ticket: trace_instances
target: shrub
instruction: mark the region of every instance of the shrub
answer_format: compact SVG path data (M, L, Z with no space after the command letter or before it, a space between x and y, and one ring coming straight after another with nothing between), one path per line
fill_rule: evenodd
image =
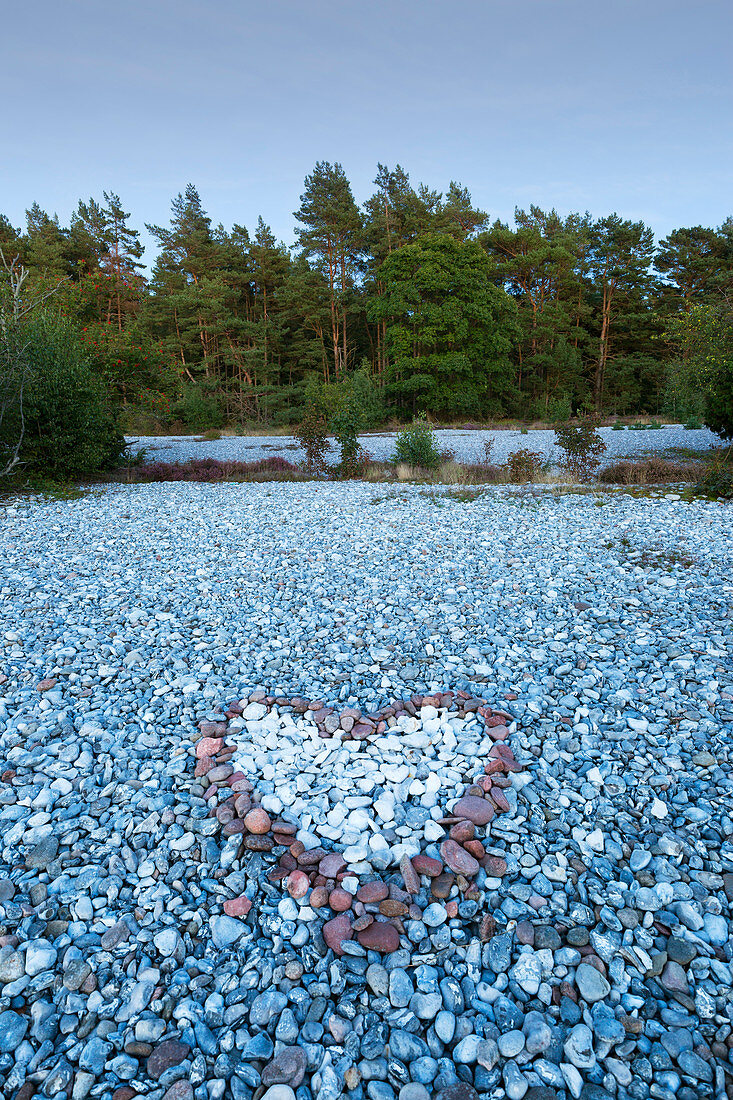
M729 447L727 452L713 461L696 484L695 491L701 494L718 498L733 499L733 461L731 461L731 451Z
M325 416L312 405L307 411L302 421L294 430L294 435L306 455L304 467L309 473L323 474L327 466L325 456L332 446L327 436L328 426Z
M509 454L507 461L510 481L514 483L521 483L530 481L537 477L543 466L545 459L543 454L539 452L534 452L526 448L522 448Z
M396 437L393 462L422 469L435 469L441 464L442 458L432 426L422 414L413 420L412 424L402 430Z
M209 392L204 389L205 381L195 385L188 385L184 387L181 397L173 406L172 413L175 418L181 420L188 428L198 431L206 431L210 429L220 429L224 424L224 413L220 395L213 391Z
M619 421L616 421L612 426L612 430L617 431L625 430L626 426Z
M298 466L279 456L274 456L251 462L222 461L211 458L193 459L183 462L160 462L134 467L129 472L129 480L137 482L198 482L211 483L215 482L257 480L259 475L267 475L267 480L288 479L298 477Z
M693 464L678 463L661 457L655 457L638 461L622 461L610 464L599 473L599 480L604 483L629 485L660 484L671 482L695 481L700 467Z
M0 429L0 452L9 453L22 434L19 456L21 469L27 473L39 473L52 480L91 475L119 464L126 446L101 384L94 378L76 332L69 324L41 316L24 325L22 341L25 368L22 392L6 406ZM0 361L0 373L5 365ZM0 360L4 351L0 346Z
M599 456L606 451L606 444L597 429L593 421L588 419L577 426L567 425L559 427L555 430L556 445L564 451L563 466L573 478L583 481L591 479L600 463Z
M687 430L701 430L704 426L701 420L697 417L691 417L684 423L684 428Z

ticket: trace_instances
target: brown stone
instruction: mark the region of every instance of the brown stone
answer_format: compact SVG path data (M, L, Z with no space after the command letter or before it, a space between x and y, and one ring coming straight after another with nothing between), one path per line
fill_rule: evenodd
M282 1048L273 1060L262 1071L262 1084L268 1086L279 1084L286 1084L295 1090L302 1082L305 1075L307 1060L306 1051L300 1046L288 1046Z
M133 1100L140 1094L130 1086L126 1085L118 1088L112 1093L112 1100ZM14 1100L24 1100L34 1094L34 1086L29 1082L25 1083L30 1086L30 1092L25 1092L21 1097L21 1089L15 1095ZM25 1085L20 1088L25 1088Z
M507 862L501 857L493 855L485 855L481 862L489 877L499 878L504 876L507 871Z
M387 884L378 880L363 884L357 891L357 899L364 904L377 904L389 896L389 889Z
M490 822L494 816L495 812L494 806L488 799L471 795L464 795L455 805L452 812L455 816L464 818L478 825L484 825Z
M245 849L252 851L271 851L275 843L270 836L252 834L245 836L242 843Z
M352 896L348 891L338 888L330 891L328 902L331 908L335 911L341 913L345 912L351 908L352 900Z
M57 683L57 679L53 678L45 678L38 682L36 690L40 693L42 693L52 689Z
M431 878L435 878L443 872L443 864L438 860L423 853L420 853L412 858L412 865L419 874L427 876Z
M347 913L342 913L324 924L322 930L323 938L328 947L332 949L336 955L341 956L343 953L341 946L344 941L352 938L353 932L350 918ZM358 935L365 935L364 931Z
M203 737L196 743L195 750L195 754L198 759L209 757L216 756L222 748L224 743L222 738Z
M448 839L443 841L440 848L441 856L448 867L455 872L468 876L474 876L479 871L479 864L474 857L453 840Z
M288 893L292 898L297 899L303 898L307 893L310 888L310 884L308 876L302 871L298 870L292 870L289 874L286 883L286 888Z
M509 735L509 729L504 725L498 724L494 726L487 726L487 731L491 739L496 742L501 741L505 741Z
M405 888L409 894L414 895L418 894L420 890L420 880L418 875L409 856L404 855L400 861L400 872L404 882Z
M260 807L255 807L247 813L244 819L245 826L250 833L257 835L262 835L268 832L271 827L271 820L269 815L265 810Z
M323 886L316 886L312 891L310 898L310 903L311 907L317 909L322 908L328 905L329 891Z
M172 1084L165 1092L162 1100L193 1100L193 1087L190 1081L184 1079L180 1079Z
M472 821L463 819L450 827L449 834L450 838L461 844L468 840L474 839L475 833L475 826Z
M480 862L485 857L485 849L483 844L479 840L475 839L475 840L466 841L463 847Z
M381 915L388 917L399 917L407 915L409 910L408 904L389 898L379 902L379 911Z
M219 783L224 781L233 774L234 768L229 764L221 764L210 769L208 776L210 782L215 783L213 782Z
M499 812L509 812L510 806L505 794L501 788L495 785L490 791L489 796Z
M236 898L226 900L223 904L224 911L228 916L235 917L245 916L250 912L252 905L251 899L243 895Z
M443 899L448 897L455 882L455 875L449 871L445 871L431 881L431 892L436 898Z
M399 934L395 926L387 922L374 921L369 927L357 933L357 938L361 946L369 950L375 950L381 953L390 953L399 949Z
M519 921L515 930L515 934L518 942L523 945L534 946L535 934L534 926L528 921Z
M346 869L346 863L341 853L335 852L329 852L320 859L318 863L318 872L326 878L335 879L338 874Z
M157 1080L167 1069L180 1064L190 1054L190 1048L188 1044L175 1040L165 1040L156 1047L147 1059L146 1069L148 1074L153 1080Z

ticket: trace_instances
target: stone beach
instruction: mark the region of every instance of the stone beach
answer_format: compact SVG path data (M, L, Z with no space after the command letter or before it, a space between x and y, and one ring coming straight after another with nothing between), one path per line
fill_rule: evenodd
M106 486L70 502L23 498L2 506L0 533L0 1091L3 1096L107 1100L430 1100L607 1100L692 1100L733 1096L733 832L730 505L681 499L675 491L561 493L537 487L491 487L467 503L441 487L275 484Z
M144 437L128 437L134 451L145 447L149 461L185 461L203 457L226 461L252 461L279 456L299 464L306 457L294 438L286 435L274 436L225 436L218 440L205 440L190 436ZM559 462L563 455L555 442L555 431L550 429L469 429L437 429L435 434L439 449L452 452L458 462L479 462L485 460L484 443L491 441L491 463L504 464L511 452L524 448L543 454L549 462ZM642 457L677 448L702 451L721 444L721 438L707 428L686 429L681 425L670 424L658 429L626 429L617 431L607 426L599 429L607 448L603 456L604 463L628 457ZM359 437L362 446L376 461L388 461L394 455L396 432L369 432ZM339 451L332 439L332 449L326 456L327 462L336 463Z

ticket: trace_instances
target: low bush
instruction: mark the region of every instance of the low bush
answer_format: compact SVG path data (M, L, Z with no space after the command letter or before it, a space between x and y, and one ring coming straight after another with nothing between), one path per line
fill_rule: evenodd
M297 466L282 457L276 456L251 462L223 461L211 458L192 459L185 462L159 462L130 468L126 472L126 480L143 483L160 482L201 482L205 483L226 482L241 482L263 480L300 480L303 476Z
M4 414L0 422L0 466L4 465L20 441L18 472L61 481L70 478L90 476L118 465L127 447L103 388L92 373L76 332L68 323L41 316L22 328L23 381L15 393L3 393ZM5 344L0 346L0 378L10 374L4 361Z
M606 451L606 444L592 420L586 420L578 425L565 425L557 428L555 432L555 440L558 447L564 451L564 457L561 464L575 480L586 481L592 478L600 462L600 455Z
M545 457L542 453L523 448L509 454L507 461L507 466L509 473L509 478L512 483L521 483L531 481L538 476L545 462Z
M322 474L326 471L327 465L325 456L332 446L328 436L328 424L324 415L315 407L311 407L301 422L294 430L294 436L304 451L306 456L304 464L306 471L312 474Z
M612 484L633 485L660 484L672 482L695 482L699 474L700 467L696 464L676 462L662 457L655 457L638 461L625 460L610 464L599 473L599 480L604 483Z
M395 454L393 459L395 463L424 470L437 468L443 460L432 426L423 414L415 418L411 424L398 433L395 442Z

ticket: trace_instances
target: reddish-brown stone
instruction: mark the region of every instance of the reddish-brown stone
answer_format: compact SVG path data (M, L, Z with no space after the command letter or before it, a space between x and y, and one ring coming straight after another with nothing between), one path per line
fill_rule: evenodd
M320 859L318 863L318 872L326 878L335 879L340 872L346 869L346 863L342 855L337 852L329 852Z
M388 917L400 917L408 914L409 908L407 904L403 902L389 898L379 902L379 911L381 915Z
M357 933L357 938L362 947L382 953L390 953L399 949L399 934L395 926L387 922L379 921L374 921L369 927Z
M420 881L419 876L409 856L404 855L400 861L400 872L402 876L406 891L412 895L418 894L420 890Z
M450 871L445 871L431 881L431 891L434 896L440 899L447 898L455 882L455 875Z
M474 838L475 834L475 826L473 822L465 819L451 826L449 833L450 838L461 844Z
M196 743L195 752L197 759L201 759L205 757L214 756L220 751L224 743L222 738L203 737Z
M481 841L476 839L465 842L463 847L480 862L485 855L485 848Z
M473 876L479 871L478 861L453 840L448 839L442 842L440 850L443 860L452 871L468 876Z
M241 897L226 900L223 905L224 912L229 916L234 917L246 916L251 911L252 903L250 899L243 895Z
M510 808L510 805L506 796L501 788L495 785L490 792L489 796L499 812L509 812Z
M357 893L357 897L359 901L365 904L377 904L389 896L389 889L386 883L378 880L366 883L359 887Z
M328 901L331 908L335 911L341 913L345 912L351 908L352 900L352 896L348 891L338 888L330 892Z
M329 891L323 886L317 886L313 888L310 898L310 903L311 907L317 909L325 907L328 903Z
M440 860L434 858L422 853L412 857L412 863L414 868L419 874L434 878L441 874L443 870L443 866Z
M260 807L255 807L247 813L244 819L245 826L250 833L257 835L262 835L268 832L271 827L271 820L269 815L265 810Z
M148 1076L156 1080L167 1070L180 1064L190 1054L190 1048L188 1044L174 1040L165 1040L158 1045L148 1057L146 1067Z
M332 949L336 955L341 956L343 953L341 946L343 942L352 938L353 932L350 918L347 913L342 913L324 924L322 930L323 938L328 947ZM363 932L358 935L365 935Z
M507 870L507 863L503 858L493 855L486 855L481 862L487 874L491 877L499 878L506 874Z
M495 814L495 810L492 802L485 798L472 795L464 795L455 805L452 812L455 816L464 818L478 825L484 825L491 821Z
M303 871L297 870L292 870L287 878L286 887L288 894L295 899L299 899L305 896L310 888L310 883L308 877Z

